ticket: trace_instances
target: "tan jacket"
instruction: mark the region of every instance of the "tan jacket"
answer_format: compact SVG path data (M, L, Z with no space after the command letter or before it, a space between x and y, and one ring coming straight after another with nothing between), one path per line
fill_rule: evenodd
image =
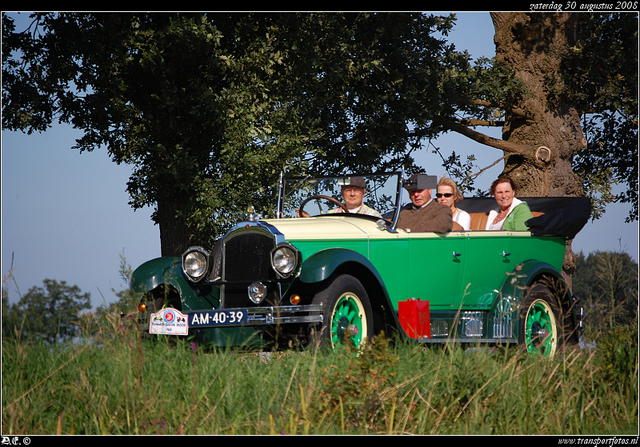
M440 204L432 199L430 202L419 209L412 204L407 205L401 210L398 221L397 227L401 229L408 230L412 232L429 232L446 233L451 231L453 227L452 213L450 207Z

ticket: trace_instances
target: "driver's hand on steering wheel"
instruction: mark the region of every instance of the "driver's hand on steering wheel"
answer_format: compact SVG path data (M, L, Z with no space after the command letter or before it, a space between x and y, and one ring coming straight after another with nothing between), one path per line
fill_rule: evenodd
M303 210L301 214L299 209L296 209L296 216L299 218L309 218L310 216L307 212Z

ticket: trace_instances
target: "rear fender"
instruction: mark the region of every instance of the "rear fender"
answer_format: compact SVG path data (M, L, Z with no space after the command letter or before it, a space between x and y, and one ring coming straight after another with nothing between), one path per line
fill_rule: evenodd
M504 282L500 291L502 295L511 295L517 298L520 303L524 298L526 290L535 283L542 280L546 280L550 283L549 287L558 291L560 296L561 301L567 300L570 294L568 286L561 272L548 263L542 262L535 260L528 260L518 265L514 271L509 274Z
M566 282L562 273L549 264L535 260L529 260L519 265L506 279L500 291L498 300L505 297L513 297L518 309L519 309L525 297L526 293L534 284L539 283L545 284L557 299L560 306L565 317L565 327L568 323L574 330L579 327L579 310L575 307L576 302L572 296L570 288Z

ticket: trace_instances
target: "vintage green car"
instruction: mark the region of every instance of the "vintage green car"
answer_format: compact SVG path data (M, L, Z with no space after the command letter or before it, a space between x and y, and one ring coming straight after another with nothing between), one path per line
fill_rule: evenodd
M467 198L457 204L472 215L472 230L443 233L402 231L397 226L406 179L403 171L385 173L336 176L281 177L276 216L266 219L250 211L245 221L234 226L210 248L190 247L181 258L163 257L146 262L133 272L131 288L143 296L139 306L140 318L150 333L191 337L197 342L225 346L304 346L317 342L335 349L348 345L357 348L380 332L420 343L523 344L530 351L552 356L564 342L577 342L581 329L581 310L561 274L567 238L572 238L590 218L590 200L563 198L525 199L536 217L527 222L531 231L485 231L482 221L496 204L494 198ZM341 189L357 182L366 181L365 204L381 213L381 217L343 212ZM430 185L436 177L423 175L418 180Z

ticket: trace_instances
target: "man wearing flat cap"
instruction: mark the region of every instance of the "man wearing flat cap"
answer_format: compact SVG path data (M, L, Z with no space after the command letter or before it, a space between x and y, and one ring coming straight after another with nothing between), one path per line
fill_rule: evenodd
M429 232L446 233L451 231L453 227L452 213L450 208L432 199L432 189L437 183L437 177L424 174L413 174L404 184L405 189L409 192L411 203L404 206L401 211L398 219L397 228L412 232Z
M364 204L363 201L366 191L366 185L365 180L361 177L350 177L349 183L342 186L342 195L346 206L350 213L370 215L377 217L381 217L380 213ZM341 213L345 211L341 208L330 210L329 213Z

